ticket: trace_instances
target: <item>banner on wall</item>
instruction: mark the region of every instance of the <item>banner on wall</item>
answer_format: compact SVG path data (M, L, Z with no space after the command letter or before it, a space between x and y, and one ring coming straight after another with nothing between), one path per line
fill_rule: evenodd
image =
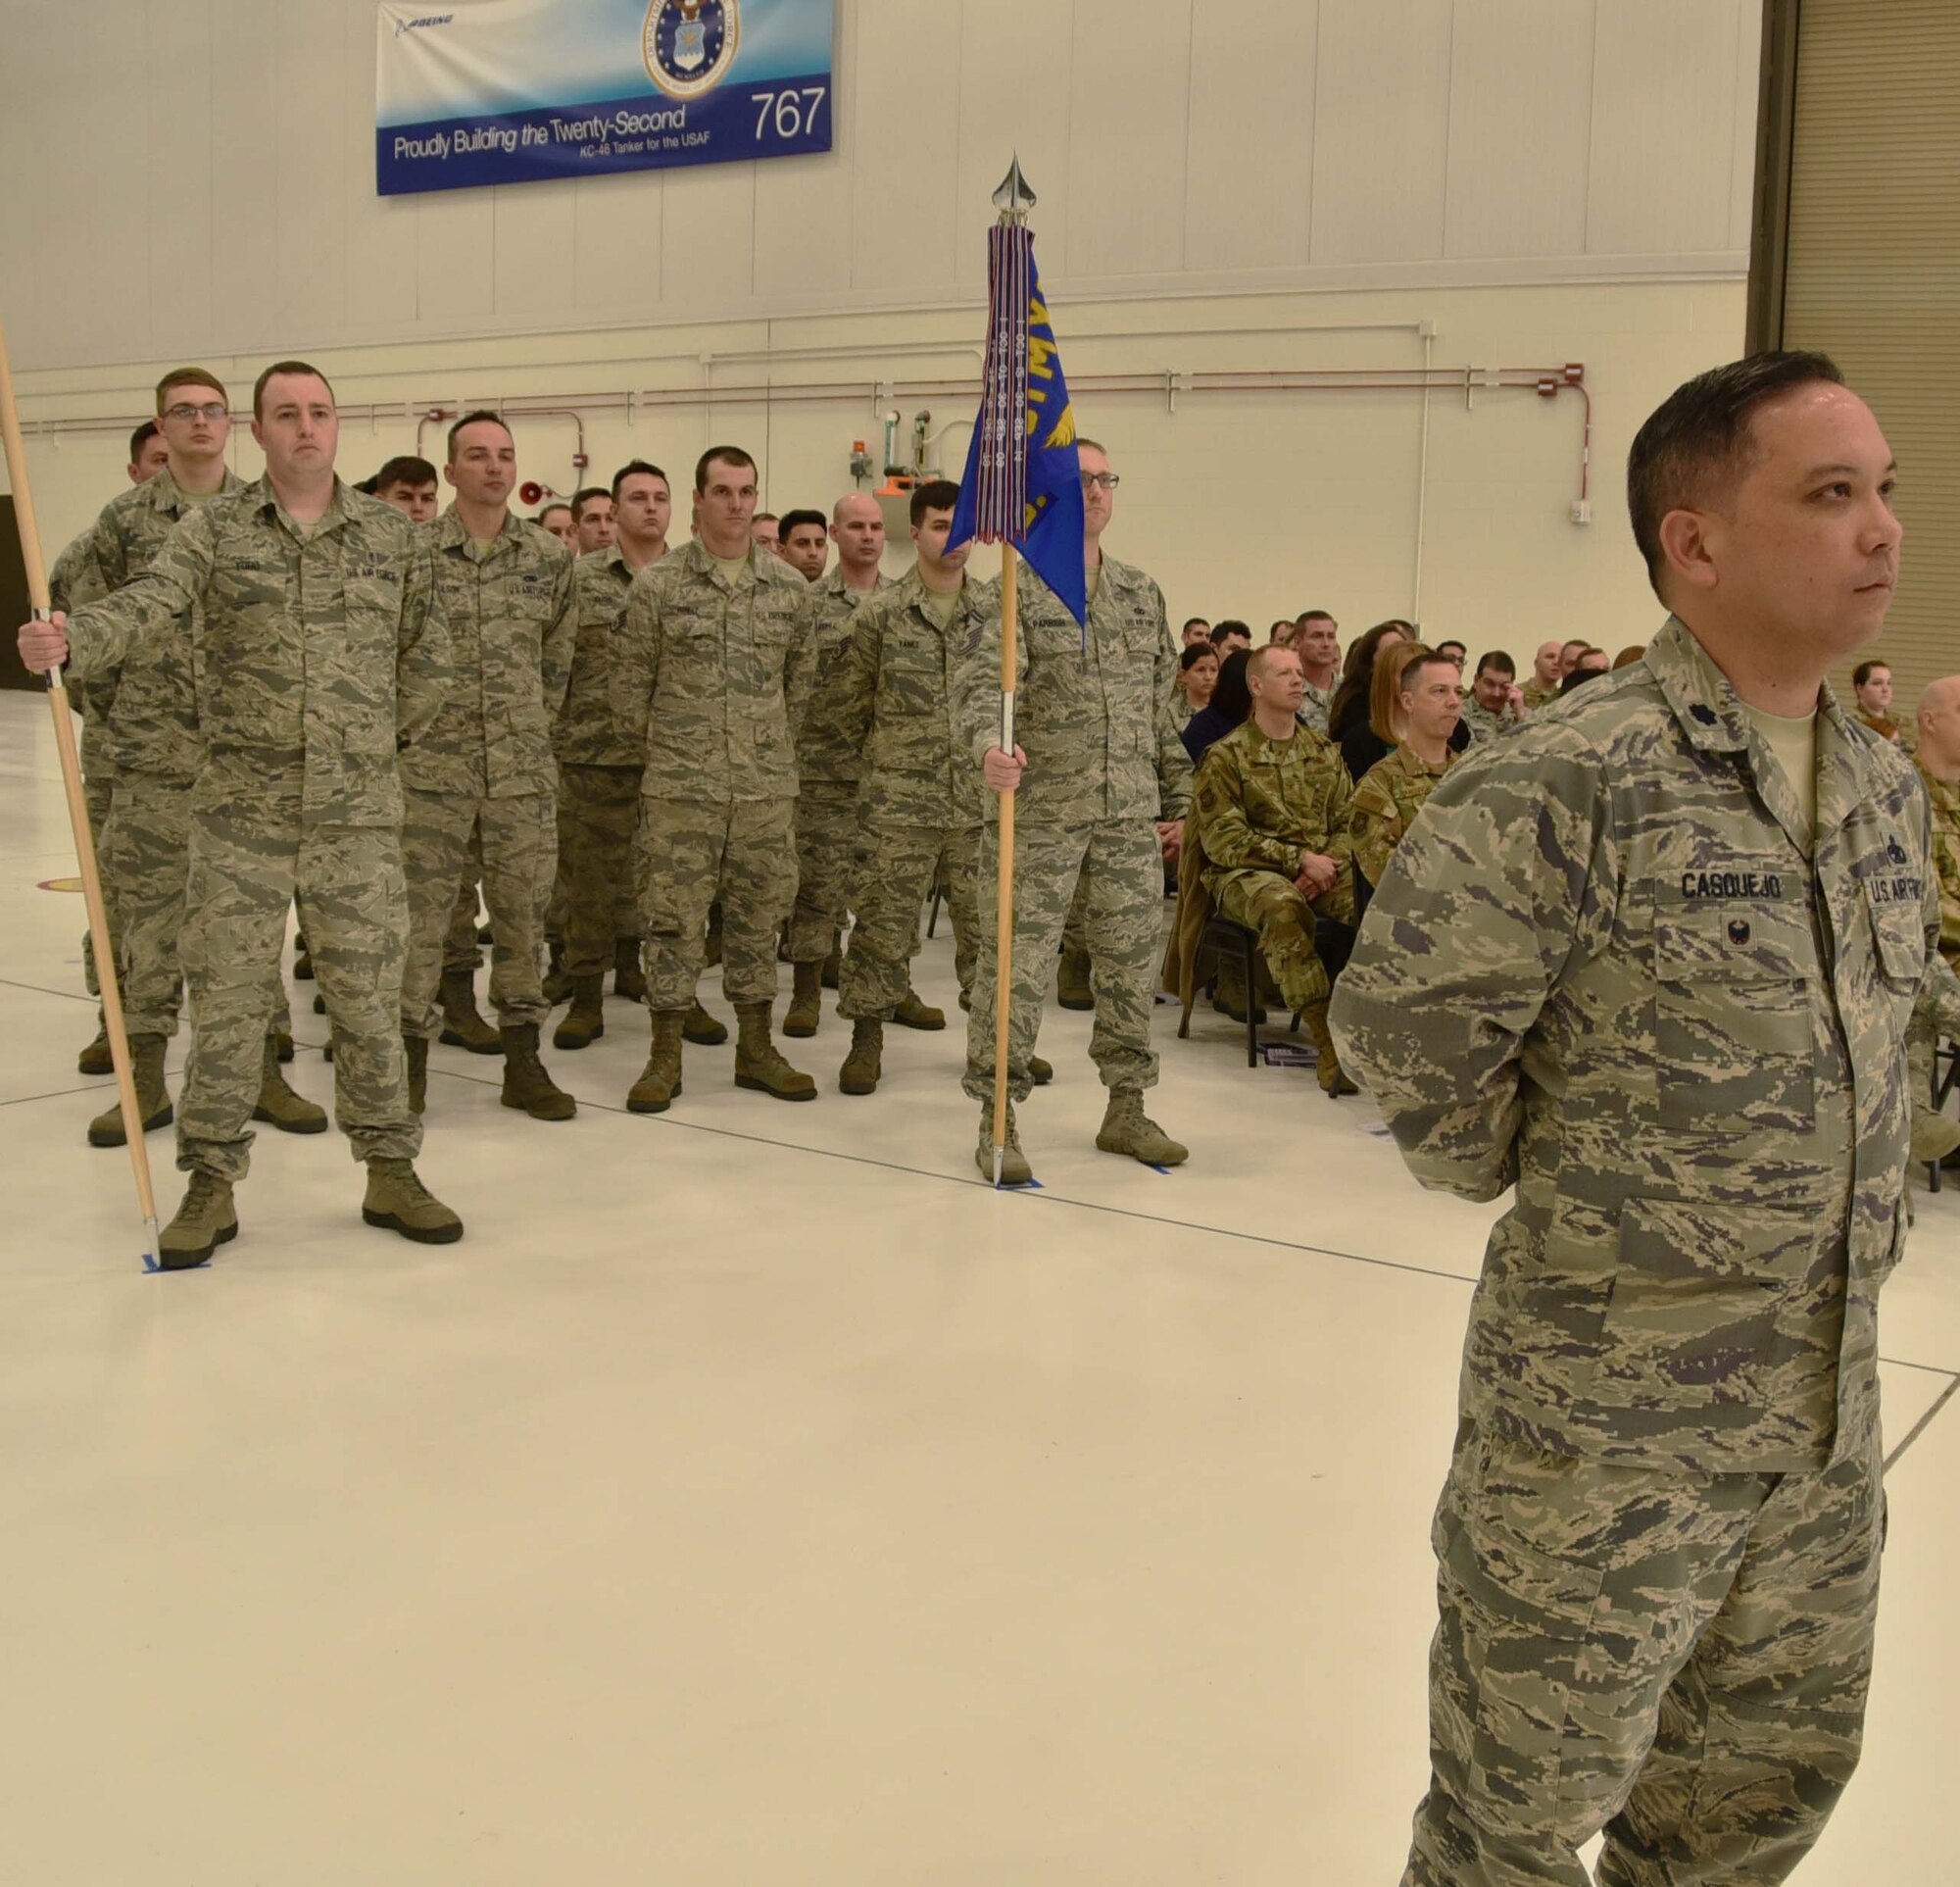
M390 195L828 151L832 146L833 0L452 0L383 1L378 10L376 107L376 192Z

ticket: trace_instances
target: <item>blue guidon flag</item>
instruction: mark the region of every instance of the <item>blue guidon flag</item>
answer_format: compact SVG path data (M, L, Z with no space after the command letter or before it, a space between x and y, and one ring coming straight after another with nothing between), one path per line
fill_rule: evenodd
M948 548L972 540L1011 543L1080 624L1086 621L1087 601L1083 548L1084 514L1073 412L1034 261L1032 232L1022 223L1001 223L989 229L989 322L981 400Z

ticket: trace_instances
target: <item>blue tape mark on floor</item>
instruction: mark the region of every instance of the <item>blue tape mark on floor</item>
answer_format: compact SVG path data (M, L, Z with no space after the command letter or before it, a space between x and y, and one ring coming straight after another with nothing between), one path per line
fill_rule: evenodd
M162 1267L154 1257L147 1252L142 1255L143 1259L143 1266L145 1273L152 1274L160 1273Z

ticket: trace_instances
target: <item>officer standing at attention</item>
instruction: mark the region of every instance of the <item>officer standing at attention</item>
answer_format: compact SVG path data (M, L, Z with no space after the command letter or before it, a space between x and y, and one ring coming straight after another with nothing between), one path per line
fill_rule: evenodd
M388 507L349 489L332 472L338 424L331 387L313 366L288 360L266 370L255 386L253 433L267 457L263 478L196 509L177 525L149 569L113 596L19 633L22 658L37 672L69 659L83 684L196 612L199 726L206 758L194 791L182 963L189 993L193 1036L178 1124L178 1162L191 1183L159 1244L165 1269L199 1265L238 1230L232 1188L247 1169L269 1010L276 989L286 911L296 891L335 1035L336 1118L368 1169L363 1219L425 1243L460 1239L463 1221L423 1188L412 1166L421 1135L408 1099L398 1015L408 918L399 840L403 804L397 758L433 720L448 681L448 641L435 604L428 537Z
M856 745L841 744L814 716L798 734L799 796L796 810L797 888L787 941L794 985L783 1027L785 1036L809 1037L817 1031L826 964L837 958L855 840L862 756ZM840 552L836 570L813 580L814 630L813 700L848 653L860 606L888 585L879 569L887 533L878 501L866 493L852 493L836 502L831 531ZM839 975L833 967L828 980L836 987ZM783 553L793 568L799 568L795 555Z
M115 886L119 971L139 1108L146 1133L173 1118L163 1068L169 1040L176 1031L182 993L178 941L185 918L191 797L202 761L193 654L196 626L186 618L169 634L143 639L117 668L104 671L84 690L103 718L100 734L114 782L101 843L102 877ZM68 585L70 609L115 593L147 568L184 515L211 500L244 489L223 459L230 429L228 394L214 375L188 366L167 374L156 389L159 428L167 453L166 468L116 496L80 541ZM277 1037L288 1027L283 988L274 987L267 1014L260 1092L253 1116L290 1133L323 1133L328 1123L324 1111L291 1090L280 1073ZM126 1144L120 1104L114 1104L87 1128L90 1144L104 1148Z
M1048 972L1080 878L1097 1001L1090 1051L1110 1097L1096 1145L1157 1166L1181 1164L1189 1153L1144 1114L1143 1094L1157 1079L1157 1059L1149 1045L1153 976L1160 942L1164 861L1175 856L1192 790L1192 769L1169 708L1179 665L1159 588L1143 571L1104 555L1100 541L1112 514L1116 476L1102 446L1086 438L1077 441L1084 501L1088 622L1080 625L1030 568L1020 572L1016 677L1017 744L1011 757L1000 750L1001 607L998 588L955 676L956 725L983 769L989 820L980 863L980 952L969 1020L964 1091L981 1105L976 1164L993 1178L998 792L1017 792L1008 1077L1013 1101L1024 1101L1034 1084L1034 1055ZM1034 1176L1019 1144L1010 1108L1003 1181L1026 1185Z
M1939 930L1925 794L1907 760L1844 715L1824 677L1880 631L1899 569L1891 454L1873 415L1821 354L1758 354L1688 381L1646 421L1629 453L1629 502L1636 537L1670 620L1640 660L1454 768L1390 864L1334 1000L1336 1037L1424 1184L1481 1202L1517 1189L1492 1235L1470 1318L1455 1455L1435 1520L1441 1622L1432 1647L1431 1789L1417 1813L1405 1887L1583 1886L1579 1847L1603 1829L1600 1887L1784 1881L1816 1840L1856 1764L1869 1681L1883 1532L1876 1308L1905 1238L1906 1033Z
M428 529L440 610L450 637L453 678L439 715L401 760L405 804L402 848L409 892L410 938L402 991L402 1020L412 1108L421 1111L448 930L474 838L480 837L482 879L494 939L490 991L504 1053L503 1104L539 1119L569 1119L576 1102L554 1083L538 1056L538 1033L548 1011L540 981L543 922L558 857L551 727L564 702L574 637L570 552L508 509L516 474L514 439L501 419L486 411L464 415L450 429L445 472L457 499Z
M696 538L633 577L618 660L621 720L639 738L645 761L638 836L653 1043L649 1062L626 1099L634 1113L663 1113L680 1092L682 1029L695 1000L710 906L718 900L723 911L722 980L739 1021L735 1082L789 1102L815 1098L814 1080L791 1067L770 1040L777 940L795 898L796 734L808 706L813 664L814 619L809 588L799 573L750 534L758 488L755 460L740 447L716 446L701 456L695 474Z

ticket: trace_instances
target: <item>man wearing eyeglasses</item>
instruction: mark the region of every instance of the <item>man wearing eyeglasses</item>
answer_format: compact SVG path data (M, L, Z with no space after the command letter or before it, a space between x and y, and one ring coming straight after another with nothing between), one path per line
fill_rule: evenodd
M85 686L102 725L101 747L112 781L99 861L117 918L113 935L141 1115L146 1131L170 1124L174 1115L163 1074L168 1043L177 1030L183 988L178 959L188 869L191 789L202 764L192 651L195 624L187 616L173 633L138 643L122 663ZM210 500L243 488L224 461L230 428L227 393L206 370L186 366L167 374L156 389L157 426L169 454L164 469L114 498L78 544L63 606L76 608L118 592L148 567L181 519ZM282 993L270 1000L256 1117L291 1133L320 1133L328 1126L324 1111L292 1091L280 1073L277 1037L289 1026ZM126 1144L120 1105L113 1104L88 1125L89 1144L103 1148Z
M1192 791L1192 768L1171 717L1169 696L1179 669L1161 591L1148 574L1102 552L1118 481L1102 445L1077 440L1084 500L1088 621L1082 626L1032 571L1020 582L1017 717L1027 744L1006 755L998 746L1001 613L996 595L956 676L957 717L992 793L1018 793L1009 1074L1013 1099L1027 1098L1047 978L1079 879L1097 1004L1090 1050L1110 1099L1096 1146L1162 1167L1186 1161L1189 1153L1145 1115L1142 1096L1158 1076L1149 1038L1165 860L1173 857ZM976 1163L991 1179L995 1049L996 842L990 825L981 864L981 953L971 1006L964 1091L982 1104ZM1033 1176L1009 1117L1004 1182L1026 1185Z

